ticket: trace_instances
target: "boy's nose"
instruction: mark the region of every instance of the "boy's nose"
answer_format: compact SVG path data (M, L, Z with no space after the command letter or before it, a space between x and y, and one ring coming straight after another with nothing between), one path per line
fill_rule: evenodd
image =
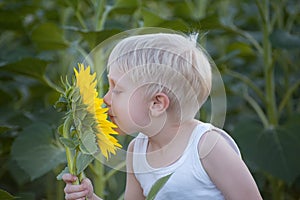
M109 107L111 106L111 95L109 90L104 96L103 99L104 103Z

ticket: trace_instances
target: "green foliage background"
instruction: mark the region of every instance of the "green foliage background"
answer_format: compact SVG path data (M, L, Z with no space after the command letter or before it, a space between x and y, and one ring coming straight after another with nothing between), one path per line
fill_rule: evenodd
M299 157L300 147L300 66L300 3L296 0L256 0L160 0L47 0L0 0L0 182L0 188L24 199L64 199L63 183L56 180L56 175L64 168L66 160L62 144L58 140L57 127L61 123L62 115L55 111L53 106L59 95L56 89L60 82L60 76L72 73L72 68L98 44L110 36L128 29L140 27L163 27L181 31L187 33L197 31L201 36L199 41L207 50L215 61L222 75L227 95L227 114L225 129L237 140L245 160L255 178L264 199L300 199L300 161ZM96 192L107 199L121 199L124 191L125 175L121 172L112 172L95 161L89 168L87 173L95 184ZM209 105L205 105L201 113L201 119L209 120ZM121 140L125 147L129 140L124 136ZM8 196L0 190L1 195Z

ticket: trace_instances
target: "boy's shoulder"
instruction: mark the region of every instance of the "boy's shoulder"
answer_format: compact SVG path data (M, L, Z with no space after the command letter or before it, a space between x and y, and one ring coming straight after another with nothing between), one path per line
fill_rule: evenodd
M199 156L201 160L202 159L205 158L213 149L214 147L217 143L221 136L220 133L215 130L209 130L201 137L199 142L198 145Z
M203 135L200 139L198 145L198 151L200 159L203 159L209 155L216 147L217 146L221 151L229 148L239 156L241 156L240 151L238 146L234 140L227 132L222 129L221 129L214 127L203 134Z

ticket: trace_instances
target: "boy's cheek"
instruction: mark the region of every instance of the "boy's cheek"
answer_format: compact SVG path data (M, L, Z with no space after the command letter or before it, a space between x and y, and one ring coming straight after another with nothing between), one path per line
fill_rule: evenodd
M144 101L142 97L143 93L142 93L137 90L137 91L134 92L129 99L128 105L129 111L128 113L132 124L140 129L142 129L148 125L149 125L150 121L149 112L147 104L148 103Z
M137 129L142 129L146 127L151 123L150 118L145 109L140 109L136 108L133 112L130 112L130 118L132 122L131 123L135 125L135 126L139 128Z

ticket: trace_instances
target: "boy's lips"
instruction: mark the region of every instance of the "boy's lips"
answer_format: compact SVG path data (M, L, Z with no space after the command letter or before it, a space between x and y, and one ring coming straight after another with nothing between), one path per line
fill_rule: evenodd
M107 114L111 122L112 120L113 124L114 122L115 124L114 119L116 116L111 113L110 110L109 110Z
M108 112L107 115L110 117L115 117L112 113Z
M110 114L108 114L109 117L111 121L114 121L113 118L114 120L115 116Z

